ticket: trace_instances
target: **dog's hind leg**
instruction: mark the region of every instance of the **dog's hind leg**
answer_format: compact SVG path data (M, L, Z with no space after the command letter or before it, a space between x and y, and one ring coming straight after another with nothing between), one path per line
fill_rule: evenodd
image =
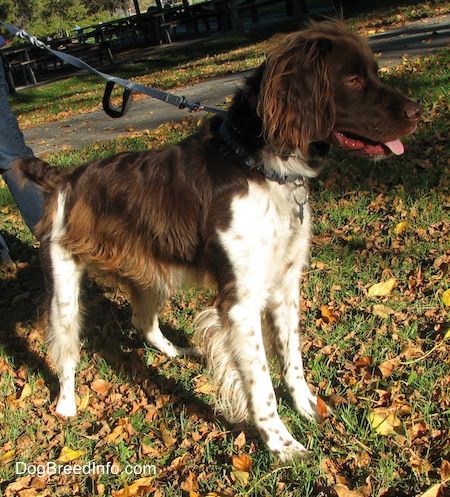
M184 355L193 355L192 349L178 347L167 339L160 330L158 314L164 302L165 297L162 292L156 290L151 288L145 290L134 287L130 292L131 302L133 310L132 325L143 333L146 340L149 344L168 356L173 357Z
M51 261L51 274L53 291L50 310L50 323L48 335L48 341L49 355L56 365L60 384L60 391L56 409L57 413L64 416L72 416L76 415L75 390L75 372L79 357L79 341L80 319L79 293L83 269L74 260L69 252L61 245L60 239L65 233L64 220L64 194L60 193L58 197L57 209L55 215L48 249Z

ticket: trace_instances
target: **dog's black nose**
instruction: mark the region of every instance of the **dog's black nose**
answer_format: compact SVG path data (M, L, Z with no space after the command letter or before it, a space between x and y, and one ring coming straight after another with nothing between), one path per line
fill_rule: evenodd
M411 120L418 120L421 115L422 115L423 111L423 107L419 104L413 101L408 101L405 106L404 109L404 113L407 118Z

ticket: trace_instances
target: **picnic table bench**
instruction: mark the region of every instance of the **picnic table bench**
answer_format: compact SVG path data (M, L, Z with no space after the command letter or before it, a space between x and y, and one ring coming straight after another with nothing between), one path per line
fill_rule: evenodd
M16 87L34 85L38 84L40 76L47 74L51 71L62 70L64 63L59 58L44 50L29 44L19 46L0 50L0 53L10 91L14 92ZM114 64L114 57L109 42L103 42L90 44L76 43L67 43L67 40L54 40L48 44L53 48L78 57L88 63L97 63L97 65Z

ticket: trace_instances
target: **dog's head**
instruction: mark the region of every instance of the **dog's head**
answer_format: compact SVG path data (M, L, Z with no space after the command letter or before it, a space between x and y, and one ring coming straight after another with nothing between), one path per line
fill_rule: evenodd
M401 154L404 149L399 137L413 133L423 109L420 105L380 81L377 64L367 43L359 36L351 32L340 22L324 22L289 36L274 50L270 53L264 67L257 108L258 114L262 120L265 141L283 152L290 152L299 149L304 157L308 156L312 142L328 141L346 150L372 157L379 158L391 154Z

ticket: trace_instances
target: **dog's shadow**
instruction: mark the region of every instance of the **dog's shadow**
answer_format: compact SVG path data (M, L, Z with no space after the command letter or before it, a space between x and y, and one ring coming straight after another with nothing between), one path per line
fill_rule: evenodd
M228 425L225 419L215 414L213 408L175 378L169 378L161 373L156 366L145 364L144 341L140 333L131 331L131 311L129 306L107 298L103 289L89 280L84 283L84 296L82 300L84 308L83 345L82 349L89 356L101 357L114 373L130 384L149 384L153 393L155 388L162 394L171 394L174 402L185 409L187 413L199 415L205 420L215 419L224 425ZM0 344L6 357L18 369L22 364L32 373L42 376L50 393L50 399L53 403L58 395L59 387L58 378L41 348L32 342L30 334L37 331L40 336L39 344L42 344L48 320L48 297L45 288L38 250L13 237L4 235L16 267L0 269L0 307L1 311ZM187 337L168 326L163 326L162 330L169 339L181 346L187 346Z

